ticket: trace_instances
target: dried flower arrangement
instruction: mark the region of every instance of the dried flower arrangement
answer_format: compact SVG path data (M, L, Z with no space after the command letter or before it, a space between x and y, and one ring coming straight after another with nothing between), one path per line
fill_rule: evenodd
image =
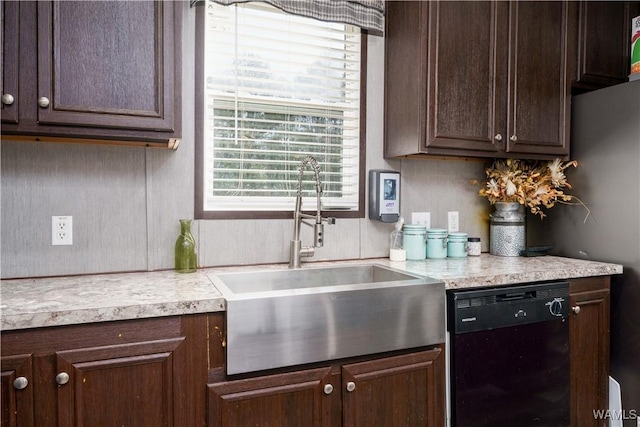
M493 165L485 170L487 177L484 187L480 189L479 194L488 198L491 204L498 202L517 202L528 207L534 215L539 215L541 219L546 216L541 208L552 208L556 203L575 204L581 205L588 211L584 221L588 218L590 211L583 202L576 197L565 193L563 189L571 189L564 172L570 166L575 167L579 165L575 160L564 162L558 159L547 162L512 159L494 161Z

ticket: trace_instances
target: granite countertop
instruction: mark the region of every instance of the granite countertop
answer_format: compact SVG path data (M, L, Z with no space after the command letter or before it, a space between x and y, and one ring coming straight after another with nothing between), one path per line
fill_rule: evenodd
M0 289L1 330L10 330L129 319L224 311L226 306L224 297L211 282L208 275L224 272L255 270L287 269L287 264L265 265L201 269L191 274L182 274L171 271L107 274L63 277L3 280ZM457 259L393 262L385 258L377 259L306 263L310 268L332 265L363 264L374 263L434 278L445 282L446 289L495 286L518 283L617 274L622 273L622 265L549 256L529 258L517 257L498 257L484 254L480 257Z
M450 258L438 260L395 262L391 262L387 259L380 263L388 266L402 269L412 273L428 276L445 282L446 289L452 289L486 287L531 282L619 274L623 272L623 265L553 256L529 257L500 257L482 253L482 256L457 259Z
M6 330L141 318L220 311L225 309L225 301L220 293L213 285L204 271L188 274L181 274L174 271L158 271L152 272L106 274L60 277L7 280L2 281L0 291L1 329Z

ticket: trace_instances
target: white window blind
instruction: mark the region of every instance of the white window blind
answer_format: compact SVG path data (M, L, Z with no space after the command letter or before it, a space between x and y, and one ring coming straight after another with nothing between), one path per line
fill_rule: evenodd
M245 3L229 6L207 3L205 61L204 198L205 210L222 211L294 210L299 164L306 155L313 155L320 165L323 188L322 209L358 210L360 135L360 29L349 25L324 22L288 14L264 3ZM311 171L306 171L303 183L303 209L315 209L315 180Z

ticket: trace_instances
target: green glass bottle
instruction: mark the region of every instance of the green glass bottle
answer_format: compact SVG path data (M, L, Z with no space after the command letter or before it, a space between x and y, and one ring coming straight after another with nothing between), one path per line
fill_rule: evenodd
M195 272L197 267L197 258L196 243L191 231L191 219L180 219L181 232L180 235L176 241L175 248L175 269L181 273L188 273Z

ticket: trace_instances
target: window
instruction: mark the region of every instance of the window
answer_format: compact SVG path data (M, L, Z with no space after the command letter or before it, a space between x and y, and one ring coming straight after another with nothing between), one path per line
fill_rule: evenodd
M295 203L300 162L307 155L313 155L320 165L323 188L322 209L346 213L342 215L332 212L333 216L362 216L364 176L364 75L362 71L366 48L360 28L349 25L325 22L289 14L263 3L243 3L225 7L208 1L205 7L199 7L199 22L204 28L199 35L203 41L197 68L202 69L198 101L202 110L196 117L198 148L196 152L196 214L198 218L289 217ZM303 174L303 210L316 209L315 180L310 169Z

